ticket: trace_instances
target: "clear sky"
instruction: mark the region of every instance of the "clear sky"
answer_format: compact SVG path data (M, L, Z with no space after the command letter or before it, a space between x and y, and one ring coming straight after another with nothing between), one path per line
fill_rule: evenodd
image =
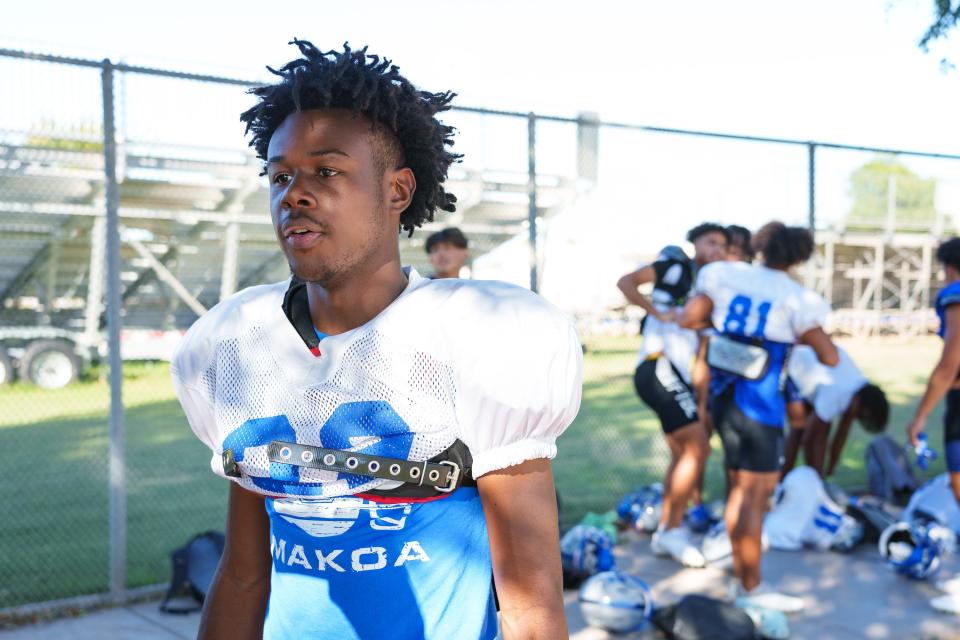
M454 89L463 105L566 115L595 110L603 119L651 125L960 154L960 128L955 125L960 96L960 71L943 72L938 61L948 55L960 66L960 32L927 55L916 44L933 17L932 0L750 0L665 2L661 1L427 0L348 2L276 2L169 0L162 2L33 0L5 5L0 26L0 46L75 55L255 79L267 78L264 65L281 65L297 53L287 42L294 36L310 39L322 48L337 48L345 41L393 59L414 82L428 90ZM772 217L802 223L806 214L806 150L607 131L601 135L601 176L620 193L595 201L623 203L624 212L606 223L620 227L630 215L643 214L641 254L705 218L755 226ZM182 93L150 90L166 87L158 80L130 79L124 96L140 119L125 124L132 136L147 128L190 129L183 116L187 107L198 110L194 125L236 140L242 135L235 118L243 97L233 88L185 106ZM467 164L497 165L496 156L511 157L509 169L523 169L525 124L513 122L513 134L492 134L490 122L457 117ZM823 151L818 156L818 205L822 221L839 221L849 207L849 174L870 155ZM920 175L938 178L938 206L960 220L960 162L906 161ZM561 174L575 166L572 131L542 127L541 167ZM58 83L32 90L52 105ZM60 108L79 108L78 92ZM8 113L31 108L8 102Z
M454 88L463 104L566 114L592 109L606 118L647 124L960 152L960 129L949 125L960 102L960 72L942 74L939 67L940 51L925 55L915 45L932 16L932 0L754 0L663 2L658 1L426 0L347 2L167 0L163 2L35 0L5 4L0 29L0 45L192 69L200 69L258 78L266 64L278 65L293 56L286 42L295 35L332 49L346 40L393 58L414 81L431 89ZM947 45L960 55L960 35Z

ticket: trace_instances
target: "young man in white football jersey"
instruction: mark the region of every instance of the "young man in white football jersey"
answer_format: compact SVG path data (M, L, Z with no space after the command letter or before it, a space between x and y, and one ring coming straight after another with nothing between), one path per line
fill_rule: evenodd
M786 390L790 428L785 447L785 460L781 475L786 475L793 467L802 444L805 462L824 479L832 475L840 459L852 425L856 419L867 432L878 433L884 430L889 418L889 404L882 389L868 381L847 352L838 346L839 364L835 367L827 367L820 363L810 346L798 345L792 350L789 358ZM833 420L837 420L837 427L831 439Z
M715 332L711 326L698 333L698 349L692 372L692 381L698 402L698 412L706 430L708 442L715 430L710 410L711 402L711 379L709 366L706 360L709 337ZM729 239L725 256L726 261L752 263L754 256L751 231L743 226L733 224L726 227ZM702 504L705 466L700 475L692 498L695 503ZM727 493L729 492L730 478L725 478L727 483ZM705 526L710 526L709 519ZM709 518L709 513L704 513Z
M242 116L270 186L270 212L280 246L294 275L289 281L245 289L210 310L192 326L172 364L175 386L192 428L213 453L213 470L231 479L225 550L203 613L200 638L471 638L493 639L498 633L491 574L499 597L502 638L566 637L555 494L549 459L556 455L555 439L575 417L580 401L582 352L573 326L563 314L529 291L501 283L426 279L400 264L397 232L411 233L439 209L452 211L455 198L444 190L453 132L435 117L448 107L453 94L422 92L410 84L388 60L350 49L322 52L306 41L294 41L303 55L275 71L279 82L252 90L259 102Z
M777 483L783 459L783 427L785 407L781 376L791 346L796 342L811 346L822 363L833 367L838 361L836 349L822 327L830 308L824 299L799 285L788 273L789 269L811 257L813 240L809 231L775 222L766 225L753 237L753 246L761 256L761 265L724 261L708 265L700 271L693 295L679 315L680 326L699 329L712 324L718 333L711 337L707 355L718 394L713 407L714 424L722 440L726 465L731 471L732 483L725 510L725 519L733 550L734 574L738 580L739 604L789 611L801 610L803 601L776 592L761 583L762 525L767 503Z
M705 563L702 552L690 543L688 531L680 525L709 453L706 431L697 412L697 404L691 381L691 369L697 346L697 333L679 328L673 318L677 308L685 302L695 279L697 269L724 257L727 243L726 229L720 225L705 222L690 230L686 239L694 245L694 259L689 259L678 246L667 246L654 262L623 276L617 284L628 301L643 308L648 314L644 319L641 347L634 381L637 394L658 416L672 457L665 474L663 508L660 525L651 541L651 549L659 555L668 555L686 566L703 567ZM653 292L649 299L638 291L638 286L653 282Z

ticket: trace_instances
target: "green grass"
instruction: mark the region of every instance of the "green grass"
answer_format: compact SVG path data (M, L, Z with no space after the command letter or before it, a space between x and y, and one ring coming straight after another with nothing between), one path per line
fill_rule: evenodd
M668 462L668 453L655 416L636 396L632 381L640 338L605 338L587 343L582 408L576 420L558 442L559 453L553 469L563 502L565 522L576 522L587 510L602 511L614 508L619 497L632 488L660 480ZM924 388L927 376L938 358L941 342L932 336L904 341L889 339L840 343L872 381L884 388L891 403L891 419L887 432L898 441L905 440L904 428ZM830 480L845 488L858 490L866 487L864 451L872 436L856 426L852 429L840 463ZM707 464L705 487L706 499L722 498L724 488L719 440L716 436L711 441L713 452ZM929 439L935 448L942 449L942 410L939 406L928 421ZM945 471L942 455L927 469L926 478Z
M62 390L50 391L19 384L0 390L0 447L4 461L0 487L5 498L5 516L0 523L0 607L107 591L109 577L108 484L108 426L109 386L99 381L84 381ZM127 472L127 529L128 585L154 584L170 578L169 552L194 533L211 528L222 529L225 521L226 484L209 472L209 453L192 435L173 393L167 366L129 367L124 383Z
M109 567L108 497L108 428L109 386L93 378L54 392L17 384L0 389L0 449L3 464L0 485L6 502L0 521L0 608L108 590ZM209 471L209 453L193 436L174 397L167 365L127 365L123 391L128 469L127 528L128 586L165 582L170 576L169 552L199 531L224 528L227 484ZM563 520L575 522L587 511L611 510L625 491L660 479L666 464L666 449L655 417L638 401L631 385L638 339L612 338L588 342L582 410L561 440L554 470L564 506ZM925 338L907 343L887 341L845 345L869 376L886 389L894 407L890 431L898 439L939 351L939 340ZM870 437L855 427L834 480L847 488L865 485L863 450ZM716 440L707 472L707 496L719 497L722 487ZM941 427L938 413L929 421L931 442L940 449ZM930 468L929 475L943 472L942 457Z

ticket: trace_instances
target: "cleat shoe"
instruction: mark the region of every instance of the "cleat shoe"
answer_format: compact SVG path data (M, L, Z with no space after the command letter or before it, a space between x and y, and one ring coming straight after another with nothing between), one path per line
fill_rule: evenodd
M762 583L750 591L745 593L741 588L739 597L736 598L735 605L745 609L750 607L773 610L788 614L802 611L805 607L803 599L778 592Z
M761 637L770 640L786 640L790 637L788 620L783 612L769 609L752 606L747 606L742 609L750 617Z
M669 551L660 544L660 537L665 530L661 525L652 534L650 547L653 554L659 557L666 557L670 555Z
M706 567L706 562L702 552L690 543L688 532L681 527L655 532L650 548L658 555L669 555L684 566L698 568Z
M960 615L960 593L951 593L934 598L930 601L930 605L936 610L942 613L946 613L956 615Z
M704 537L701 546L701 551L707 563L711 566L721 569L728 570L732 570L733 566L733 559L732 546L726 530L726 525L722 522L718 522L711 527Z
M960 594L960 574L952 578L941 580L936 583L936 586L939 590L949 594Z

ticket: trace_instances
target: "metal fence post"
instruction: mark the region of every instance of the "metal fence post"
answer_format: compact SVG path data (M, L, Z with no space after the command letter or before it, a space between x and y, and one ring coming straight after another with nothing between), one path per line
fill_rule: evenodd
M240 224L232 219L225 227L224 246L224 257L221 275L221 281L220 300L223 300L236 292L238 277L238 261L240 237Z
M119 216L119 197L117 177L117 156L114 105L114 64L108 59L103 59L102 66L103 118L107 259L107 299L106 303L108 343L109 379L111 397L109 419L109 483L110 596L114 602L123 602L126 591L126 475L122 391L122 365L120 345L121 300Z
M536 115L531 111L527 116L528 122L528 177L527 182L528 204L529 259L530 277L530 287L533 292L538 292L538 269L537 210L536 161Z
M816 226L816 207L815 188L816 184L815 171L815 158L816 144L812 142L807 143L808 155L808 227L811 232L815 232Z

